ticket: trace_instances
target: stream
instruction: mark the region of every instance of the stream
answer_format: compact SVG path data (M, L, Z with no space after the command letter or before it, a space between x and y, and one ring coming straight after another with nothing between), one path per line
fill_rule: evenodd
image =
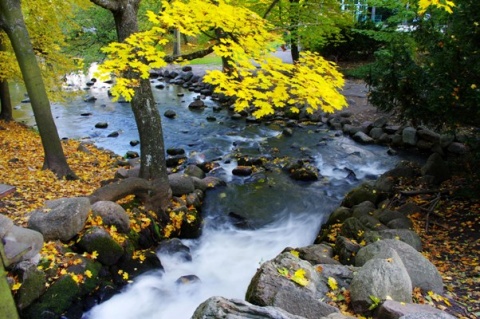
M165 271L153 271L137 278L120 293L83 315L85 319L149 319L177 319L190 318L197 306L211 296L243 299L250 280L261 263L273 258L286 247L299 247L311 244L329 213L338 206L345 193L365 180L374 179L404 158L400 155L390 157L385 147L373 145L359 145L349 138L318 125L303 125L295 128L292 137L283 136L281 125L276 123L249 124L243 120L232 120L229 110L213 111L214 101L205 98L206 109L192 112L188 106L198 94L183 89L179 86L166 84L164 90L153 89L162 118L166 148L183 148L192 162L217 160L219 166L212 174L225 180L228 186L207 191L202 210L205 222L201 238L181 241L191 249L192 261L188 262L169 256L159 255ZM131 146L130 141L139 139L132 111L128 103L112 102L107 94L108 85L98 82L84 94L96 96L95 102L85 102L81 96L68 102L68 106L53 103L52 111L61 138L88 140L123 156L128 151L139 151L139 146ZM236 165L232 152L253 156L301 158L309 157L320 170L322 177L319 181L306 183L293 180L277 167L249 177L234 176L230 173ZM19 103L21 88L13 88L12 93L15 102L14 118L33 126L31 110L28 103ZM253 227L248 229L239 229L230 224L227 217L230 211L245 217ZM177 278L194 274L200 280L178 285ZM173 120L162 115L168 109L175 111L177 115ZM108 122L107 129L94 128L97 122ZM349 169L355 173L356 179L346 179ZM113 131L121 133L116 138L106 137Z

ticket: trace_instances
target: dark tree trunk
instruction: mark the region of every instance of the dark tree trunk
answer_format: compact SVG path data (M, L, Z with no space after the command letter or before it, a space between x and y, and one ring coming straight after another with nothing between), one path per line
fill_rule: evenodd
M10 93L7 80L0 80L0 119L6 121L12 121L13 119L12 110L12 106L11 102ZM2 40L2 38L0 38L0 51L5 51L6 49L4 44Z
M131 103L139 134L141 157L140 177L151 181L154 186L154 190L151 195L146 204L146 208L159 212L164 210L167 206L171 197L171 192L169 184L165 158L165 151L162 128L161 118L157 107L154 100L150 83L148 79L140 79L139 86L135 88L134 96ZM138 8L141 0L91 0L91 2L111 11L114 17L119 42L123 41L129 36L138 31L138 22L137 18ZM125 76L130 77L135 76L127 73Z
M298 41L299 39L298 35L299 17L299 0L289 0L291 5L290 12L291 12L290 19L290 29L289 27L290 35L290 42L292 59L293 63L298 62L300 56L299 53Z
M37 62L26 26L23 17L21 9L20 0L0 0L0 28L6 32L10 40L22 73L27 91L29 95L36 122L42 142L45 156L44 161L43 168L52 170L59 178L63 178L72 179L77 178L68 166L52 114L49 101L46 92L40 69Z

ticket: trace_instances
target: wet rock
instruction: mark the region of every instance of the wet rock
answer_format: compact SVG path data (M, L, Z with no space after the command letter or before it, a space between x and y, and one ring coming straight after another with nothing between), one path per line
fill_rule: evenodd
M376 208L374 204L373 203L369 201L365 201L352 207L352 216L356 218L359 218L365 215L372 215L372 214Z
M175 167L185 162L187 158L185 155L176 155L174 156L168 156L166 159L166 166L169 167Z
M177 114L176 113L175 111L171 110L167 110L164 112L164 116L171 119L175 118Z
M378 199L378 195L376 191L371 184L364 183L359 186L348 192L343 201L341 205L347 207L352 207L363 202L368 201L372 202L372 203L376 204Z
M98 254L97 260L104 265L109 266L116 264L122 256L124 252L124 250L110 235L104 228L98 227L94 227L87 229L83 236L79 239L78 246L80 247L85 251L89 253L97 252Z
M360 250L361 246L347 238L342 236L337 236L335 243L335 249L334 247L335 252L339 257L339 261L344 265L351 265L355 264L355 257L358 251Z
M185 174L194 177L198 177L196 178L202 179L205 177L205 173L201 168L196 165L188 165L184 171Z
M55 200L47 201L44 209L35 210L31 215L28 222L29 228L36 230L43 234L45 241L60 239L65 242L71 239L79 233L83 229L89 212L91 208L90 201L87 197L79 197L77 198L63 198Z
M107 135L107 137L112 138L118 137L119 136L119 132L118 131L114 131Z
M95 102L97 99L96 97L92 96L88 96L84 98L84 102L88 102L87 103L91 102Z
M108 123L106 122L99 122L95 124L95 128L97 128L104 129L108 127Z
M195 275L185 275L180 277L174 282L178 285L189 285L201 283L201 281L199 277Z
M357 142L363 144L370 144L374 142L374 139L361 131L359 131L352 136L352 139Z
M289 136L287 137L293 136L293 131L292 129L287 127L288 128L285 128L282 130L282 134L285 136Z
M411 302L412 286L408 273L402 261L394 249L390 248L379 255L377 255L362 266L355 275L350 286L350 293L353 310L357 313L364 314L370 314L370 308L373 303L371 296L374 296L381 301L386 300L387 296L396 301L403 302Z
M164 89L165 88L165 84L161 83L162 84L157 84L156 83L155 88L160 89Z
M387 239L374 242L364 247L358 251L355 262L357 266L361 266L376 255L390 249L394 249L400 257L408 272L412 282L413 287L418 287L425 291L432 291L439 294L443 293L443 281L438 271L433 264L414 248L406 243L399 240L391 239Z
M114 202L108 201L97 201L92 206L92 212L93 216L99 216L102 218L103 224L110 226L115 226L119 232L124 233L128 233L130 229L130 222L129 217L124 208L118 204Z
M232 174L238 176L248 176L252 174L253 170L251 166L238 166L232 170Z
M201 100L196 100L192 102L191 102L188 107L189 109L196 110L203 109L205 106L204 102Z
M256 319L302 319L305 317L300 317L292 314L277 307L265 307L257 306L239 299L228 299L221 297L211 297L201 304L200 304L193 314L192 319L219 318L233 319L233 318Z
M319 244L315 245L311 245L295 249L295 250L299 252L299 255L301 259L308 261L313 265L322 264L339 264L341 263L333 259L333 250L330 246L323 244Z
M339 223L341 223L347 219L348 218L352 216L352 212L351 209L346 207L340 206L332 212L326 224L327 226Z
M183 155L185 154L185 150L181 148L168 148L166 151L168 155L176 156L177 155Z
M136 146L140 144L140 141L138 140L132 140L128 143L132 146Z
M139 153L134 151L127 151L125 156L127 157L125 158L131 159L135 158L139 158Z
M240 215L234 212L229 212L227 218L228 216L228 221L235 227L241 229L252 229L253 227L249 220L243 216Z
M181 240L177 238L172 238L174 239L170 239L160 242L157 250L159 254L168 255L175 257L183 261L192 261L192 257L190 253L190 248L183 244Z

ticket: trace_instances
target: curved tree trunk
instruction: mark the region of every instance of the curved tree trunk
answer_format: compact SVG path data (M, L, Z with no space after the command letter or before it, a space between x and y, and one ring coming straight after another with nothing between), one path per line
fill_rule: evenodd
M154 186L154 190L151 195L146 204L146 208L159 212L167 207L171 195L165 158L165 151L162 128L161 118L157 107L154 100L150 83L148 79L140 79L139 86L135 88L134 96L131 103L136 122L140 140L141 162L140 173L140 177L150 180ZM90 0L94 3L112 12L115 22L119 42L123 41L129 36L138 31L138 22L137 18L138 8L141 0Z
M37 62L25 23L21 9L20 0L0 0L0 26L7 34L10 40L22 73L27 91L29 95L34 115L42 142L45 156L44 160L43 169L50 169L60 178L72 179L77 178L68 165L63 151L58 133L54 122L40 69Z
M11 291L10 286L8 282L6 277L7 273L5 269L4 262L5 257L3 244L0 239L0 316L3 318L8 318L15 319L19 318L17 310Z
M13 119L12 110L12 106L11 102L10 93L7 80L0 80L0 119L6 121L12 121ZM0 51L5 51L5 46L1 37L0 38Z

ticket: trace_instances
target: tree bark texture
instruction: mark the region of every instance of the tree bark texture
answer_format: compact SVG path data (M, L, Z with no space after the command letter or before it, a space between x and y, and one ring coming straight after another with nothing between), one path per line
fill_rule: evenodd
M148 79L139 79L139 85L135 88L134 96L131 103L140 139L141 164L140 169L140 177L151 180L156 187L145 206L150 206L155 210L167 208L171 195L165 158L165 151L161 119L159 112L154 100L150 83ZM116 1L110 0L90 0L94 3L102 7L111 11L114 17L119 42L123 41L132 34L138 31L138 22L137 18L138 8L141 0L120 0ZM130 77L136 76L131 74L124 75Z
M290 10L291 14L290 19L290 36L291 54L293 63L298 62L300 56L299 53L298 41L299 39L298 34L299 16L299 0L289 0L291 6Z
M60 178L64 177L68 179L72 179L77 178L68 165L61 144L57 129L51 112L50 103L47 96L45 87L37 61L23 17L21 9L20 0L0 0L0 26L7 34L10 40L22 73L27 91L30 98L35 120L40 134L45 155L43 169L50 169Z
M5 257L3 244L0 239L0 318L18 319L19 318L15 302L11 293L10 286L8 282L6 277L7 273L5 269L4 260Z
M4 80L0 80L0 119L6 121L13 121L12 107L9 88L8 86L8 82L5 78ZM0 51L4 51L6 50L5 46L1 37L0 38Z

